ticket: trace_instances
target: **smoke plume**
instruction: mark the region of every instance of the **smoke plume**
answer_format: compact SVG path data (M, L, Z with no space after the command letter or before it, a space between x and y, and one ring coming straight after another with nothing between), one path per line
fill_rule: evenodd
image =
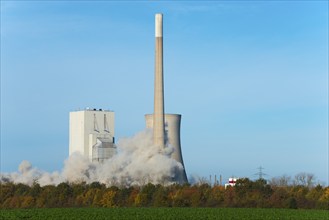
M18 172L0 174L0 182L8 182L21 183L31 185L35 182L42 186L47 185L57 185L62 182L77 183L85 182L86 183L98 182L103 183L109 186L112 185L123 187L138 185L143 185L147 183L160 184L166 185L173 183L174 177L183 170L182 164L171 158L170 155L174 149L169 145L163 152L153 146L152 130L145 130L132 137L119 140L117 147L118 153L113 157L103 163L93 163L87 158L78 153L72 155L64 161L64 166L62 171L49 173L45 172L33 167L30 162L24 161L19 165Z

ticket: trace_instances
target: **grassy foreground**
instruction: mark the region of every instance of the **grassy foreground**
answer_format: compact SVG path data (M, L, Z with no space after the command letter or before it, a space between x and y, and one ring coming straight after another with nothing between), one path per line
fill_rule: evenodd
M329 219L329 212L325 210L303 210L281 209L258 209L236 208L45 208L41 209L1 209L1 219L83 219L93 220L102 219L141 219L145 220L150 219L194 219L198 220L203 219L219 219L232 220L239 219L280 220L322 220Z

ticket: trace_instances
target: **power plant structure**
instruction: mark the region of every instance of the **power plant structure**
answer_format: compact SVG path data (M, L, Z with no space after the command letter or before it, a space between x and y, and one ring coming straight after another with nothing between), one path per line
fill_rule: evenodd
M153 143L154 147L158 148L159 152L163 152L166 147L170 146L174 149L170 156L173 159L182 164L183 169L175 170L175 175L172 180L179 183L188 183L182 156L180 138L181 114L165 114L164 101L164 89L163 66L163 14L155 14L155 63L154 96L154 114L145 114L146 127L153 130ZM117 153L115 144L114 127L114 112L100 109L91 109L87 108L86 110L70 112L70 119L69 156L75 152L79 152L93 162L103 162L112 157Z
M80 111L70 112L69 137L69 155L71 155L75 152L78 152L85 156L89 158L90 161L97 162L103 162L107 159L111 158L116 152L115 140L114 131L114 112L106 110L98 109L91 109L87 108L87 109Z
M166 146L170 145L174 148L174 152L171 155L171 157L183 165L183 170L175 174L174 180L180 183L187 183L187 178L183 161L180 140L180 133L181 115L177 114L165 114L164 101L164 89L163 66L163 14L155 14L155 62L154 95L154 114L145 114L146 123L146 127L153 129L153 138L154 146L159 148L161 152Z

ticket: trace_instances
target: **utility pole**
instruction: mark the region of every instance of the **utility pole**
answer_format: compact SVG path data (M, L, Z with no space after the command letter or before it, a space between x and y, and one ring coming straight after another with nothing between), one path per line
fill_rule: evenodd
M265 169L261 166L260 167L256 168L260 171L253 175L258 175L259 177L259 179L264 179L263 176L268 175L261 170Z

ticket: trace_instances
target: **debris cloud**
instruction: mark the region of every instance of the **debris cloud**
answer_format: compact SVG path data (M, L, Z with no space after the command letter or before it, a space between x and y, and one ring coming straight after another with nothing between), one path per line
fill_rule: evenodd
M175 176L183 170L183 165L170 157L174 149L172 146L167 146L163 151L153 146L153 135L152 130L147 129L129 138L123 138L118 142L117 147L118 153L111 158L103 163L90 162L89 159L78 153L72 154L69 158L65 160L63 170L50 173L34 168L30 162L25 160L19 165L18 172L0 174L0 182L8 182L21 183L29 185L37 183L42 186L47 185L57 185L62 182L77 183L85 182L86 183L98 182L103 183L109 186L112 185L126 187L137 185L143 185L148 183L168 185L174 183Z

